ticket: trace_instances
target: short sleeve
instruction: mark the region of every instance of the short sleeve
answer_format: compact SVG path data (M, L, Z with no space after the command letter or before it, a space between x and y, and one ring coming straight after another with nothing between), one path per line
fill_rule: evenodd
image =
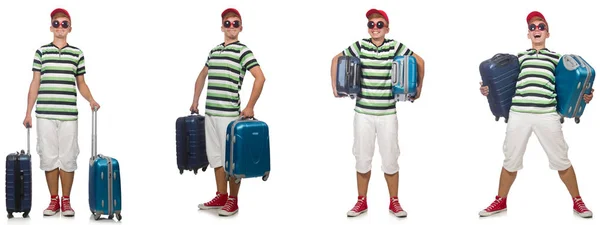
M413 55L413 53L411 49L407 46L404 44L400 42L396 42L395 49L396 47L396 51L395 56L402 56L409 55L407 56Z
M78 61L77 66L77 70L75 76L80 76L85 74L86 72L85 64L85 60L83 52L80 52Z
M249 70L256 66L259 66L258 62L253 53L249 48L245 47L241 49L240 56L240 63L242 67L243 70Z
M360 51L361 47L360 45L360 41L357 41L353 43L344 50L342 51L342 55L347 56L351 56L355 57L360 58Z
M211 50L208 55L206 60L205 65L207 68L209 66L209 62L211 58L211 54L213 53L213 50Z
M42 53L40 49L39 49L35 51L33 62L32 71L36 71L41 72L42 62L41 57L42 59Z

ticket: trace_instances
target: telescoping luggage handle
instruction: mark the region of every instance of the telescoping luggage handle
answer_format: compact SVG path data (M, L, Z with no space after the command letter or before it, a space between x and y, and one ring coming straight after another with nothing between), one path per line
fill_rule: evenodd
M26 125L27 133L27 150L26 154L29 155L30 155L30 133L31 125L29 124ZM25 153L23 150L22 153Z
M92 158L96 158L97 156L97 110L99 110L95 106L92 112Z

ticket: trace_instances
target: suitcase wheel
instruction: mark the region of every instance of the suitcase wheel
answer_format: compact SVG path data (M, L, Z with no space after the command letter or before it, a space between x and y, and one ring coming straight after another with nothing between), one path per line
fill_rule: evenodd
M575 118L575 123L578 124L580 123L580 118L578 117Z
M101 216L101 214L99 213L95 213L94 215L94 219L97 220L99 220Z
M505 123L508 123L508 120L510 119L506 118L505 117L505 121L504 119Z
M267 181L269 176L268 173L267 175L263 175L262 178L263 181Z
M202 168L202 170L204 173L207 169L207 166L206 166Z
M183 169L179 169L180 174L183 174L184 170Z
M198 169L194 169L193 171L195 175L196 174L198 173Z
M562 117L561 116L560 121L561 124L564 123L564 117Z
M120 213L116 213L116 217L118 221L121 221L122 217Z
M11 213L13 212L8 212L8 216L7 214L8 219L10 219L14 218L13 214Z
M22 216L23 218L27 218L29 216L29 212L31 211L27 211L23 213Z
M497 115L495 118L495 121L499 121L499 117Z
M236 178L235 181L236 184L238 184L242 181L241 180L240 178Z

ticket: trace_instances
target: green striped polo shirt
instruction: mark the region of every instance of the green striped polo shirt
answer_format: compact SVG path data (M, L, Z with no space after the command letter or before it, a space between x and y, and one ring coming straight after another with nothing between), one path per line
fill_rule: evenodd
M372 43L371 38L365 38L354 43L342 52L343 55L347 55L357 57L361 60L362 75L361 86L361 90L356 99L355 111L362 114L374 115L378 116L396 114L396 102L393 97L392 92L392 84L391 75L392 61L395 56L412 55L413 53L407 46L393 39L385 39L382 45L378 47Z
M259 65L251 50L245 45L238 41L225 46L223 42L212 49L205 64L208 68L208 75L207 96L205 110L205 115L227 117L236 117L240 115L240 92L246 71L254 67Z
M40 86L38 92L36 110L35 110L37 118L41 118L57 120L77 120L78 112L76 103L77 99L76 76L85 75L85 61L83 53L79 48L69 45L60 49L52 43L42 46L36 50L34 57L32 70L40 72L41 76Z
M551 113L556 112L556 106L557 104L555 88L555 70L561 55L545 48L538 51L534 49L529 49L523 52L518 53L518 56L521 70L517 80L515 97L513 97L511 110L516 112L541 114L544 113Z

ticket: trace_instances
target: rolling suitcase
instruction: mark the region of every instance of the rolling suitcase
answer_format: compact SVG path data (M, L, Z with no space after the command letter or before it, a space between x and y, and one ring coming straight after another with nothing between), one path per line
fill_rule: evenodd
M12 213L23 213L22 217L27 218L32 206L32 172L30 148L30 126L27 127L27 153L23 149L19 152L9 154L6 159L6 175L5 180L6 190L6 206L9 219L14 217Z
M176 148L177 164L181 175L185 169L186 170L193 171L195 175L200 168L205 172L209 164L206 151L205 122L205 117L198 114L193 113L189 116L179 117L176 121Z
M267 181L270 173L270 149L269 130L268 126L265 122L252 118L240 118L229 123L227 129L225 159L225 168L227 180L231 177L235 177L235 182L239 183L242 178L262 177L262 181Z
M489 90L487 97L489 106L492 113L495 117L495 120L498 121L500 117L504 118L506 123L508 122L510 109L512 105L512 98L514 97L516 90L516 85L520 70L520 65L518 57L514 55L502 53L500 53L480 63L479 69L483 85L484 86L488 86Z
M113 219L114 214L119 221L122 219L121 212L122 205L121 198L121 179L119 162L114 158L102 155L97 153L97 110L93 110L92 115L93 119L92 130L92 155L90 159L89 176L89 206L95 220L99 220L102 215L108 215L108 219Z
M352 56L341 56L338 58L337 67L336 84L337 94L340 96L348 96L352 99L356 98L359 93L361 89L361 82L362 72L360 59Z
M586 105L586 104L583 98L584 94L590 94L595 78L595 71L580 55L566 54L560 58L556 69L555 76L557 99L557 111L561 116L560 122L564 123L564 117L570 118L574 118L577 125L580 121L580 117L583 115Z
M415 56L395 56L392 63L391 75L392 81L392 93L396 101L408 101L415 102L409 99L415 96L417 91L417 86L418 72L416 60Z

